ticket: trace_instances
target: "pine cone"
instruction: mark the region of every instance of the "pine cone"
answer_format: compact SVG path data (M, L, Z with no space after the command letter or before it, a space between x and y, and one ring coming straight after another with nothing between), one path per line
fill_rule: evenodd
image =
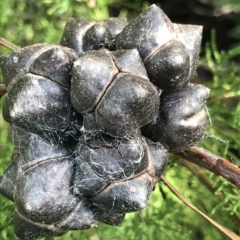
M7 90L7 95L3 110L4 119L11 124L13 140L15 147L11 163L0 178L0 193L15 203L14 223L16 236L20 239L33 239L49 236L57 236L65 234L69 230L80 230L96 226L98 221L113 225L120 225L126 213L140 210L147 206L151 192L161 176L166 166L169 152L182 151L196 144L202 139L207 122L204 109L209 90L203 86L189 83L196 70L201 39L202 26L173 24L159 8L153 5L129 23L125 19L111 18L103 22L91 22L81 19L70 19L64 29L60 45L46 44L38 44L20 49L0 58L0 62Z

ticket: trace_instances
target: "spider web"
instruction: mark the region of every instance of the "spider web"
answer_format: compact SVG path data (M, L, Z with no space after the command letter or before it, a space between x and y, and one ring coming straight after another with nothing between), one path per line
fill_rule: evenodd
M27 117L14 119L20 127L12 125L12 139L15 146L15 150L12 156L12 163L3 176L6 185L7 195L14 199L16 206L15 222L19 223L23 222L28 228L33 229L27 234L33 238L46 235L61 235L69 230L93 227L100 221L113 225L119 225L123 220L125 213L139 210L147 206L153 185L157 180L154 171L161 173L165 163L156 164L162 156L157 150L160 147L148 142L138 133L124 138L112 137L103 133L99 128L90 128L97 125L92 114L85 114L84 123L70 106L64 116L57 111L50 111L51 119L62 119L68 123L61 129L55 128L48 123L48 119L40 110L34 121ZM142 228L139 236L149 236L149 230L143 216L139 213ZM45 103L36 101L31 98L32 107L36 109L47 109ZM64 99L71 98L65 93ZM130 217L131 221L135 223L135 219ZM43 233L38 232L42 227Z
M41 202L40 206L44 208L50 204L48 200L40 202L40 199L51 199L54 203L49 210L58 205L62 208L76 204L76 198L81 199L72 194L73 189L72 182L72 177L69 178L69 184L67 192L72 196L72 203L66 197L66 188L64 193L60 186L56 189L51 189L52 185L56 188L60 180L64 178L66 173L61 174L59 173L63 166L53 172L54 165L42 169L43 165L48 163L57 159L66 159L66 161L71 163L72 171L74 175L75 167L74 146L79 142L86 143L88 139L91 139L92 145L97 145L94 147L99 148L99 143L105 148L113 148L113 142L117 142L114 150L122 159L124 152L119 152L118 145L122 143L116 137L110 140L102 137L102 132L98 130L90 131L86 130L79 121L75 120L75 122L71 122L71 126L64 131L52 131L52 128L45 125L43 130L42 125L37 125L37 120L34 124L38 130L35 134L31 128L27 129L17 127L12 124L12 139L15 146L15 150L12 156L12 162L10 167L5 171L5 175L3 175L4 181L8 188L7 190L9 195L13 195L17 208L23 209L22 214L27 209L31 211L35 203L36 206ZM115 170L112 175L117 174L118 171L121 172L122 177L117 180L111 177L110 172L103 168L108 181L108 186L112 182L116 182L129 180L135 176L136 167L133 167L131 171L126 176L124 167ZM138 166L145 153L138 139L137 141L130 138L125 140L136 149L133 158L136 158L135 162ZM28 184L21 179L24 174L32 169L36 170L27 177L32 178ZM33 191L26 197L20 190L25 188L31 188ZM70 209L66 210L61 218L62 220L74 210L70 207ZM28 216L33 220L39 221L38 217L34 212ZM108 209L106 215L112 215L112 210ZM33 201L30 199L34 199L33 205L29 206L28 201ZM114 207L116 199L113 194L113 202L112 206ZM92 166L102 166L95 161ZM106 150L101 157L102 159L106 158ZM20 120L20 124L28 124L28 122ZM79 128L84 133L81 137L79 134ZM12 170L16 175L14 176L11 175ZM38 194L44 191L44 196ZM113 211L114 216L119 214ZM61 176L57 178L56 174ZM43 176L38 179L37 176ZM101 141L98 140L100 135ZM54 209L56 213L58 209ZM55 219L56 223L59 219ZM55 193L53 195L51 191Z
M69 93L63 93L62 98L66 107L61 111L62 105L48 109L48 105L54 104L58 100L49 98L48 95L41 98L41 91L37 91L30 99L18 99L20 103L14 110L14 120L22 129L12 124L12 136L15 150L12 156L12 163L3 176L7 197L14 199L16 205L15 222L15 229L18 234L24 231L31 239L48 235L61 235L69 230L90 228L95 226L98 220L113 225L120 225L126 213L143 209L147 206L153 186L157 181L166 163L166 150L159 144L155 144L143 138L139 132L126 134L122 138L109 136L97 128L89 129L85 127L90 123L86 113L83 124L71 106ZM140 221L144 229L139 236L149 236L149 229L140 213ZM42 76L37 81L33 79L28 87L30 92L34 91L33 86L37 87L41 85ZM25 111L30 107L38 113L31 119L31 111ZM123 121L122 126L128 126L128 122ZM33 78L28 72L27 77ZM56 128L50 123L56 123Z

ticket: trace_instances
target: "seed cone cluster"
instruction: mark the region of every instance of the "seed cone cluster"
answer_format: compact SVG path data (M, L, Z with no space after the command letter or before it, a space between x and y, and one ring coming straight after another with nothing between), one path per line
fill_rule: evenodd
M153 5L129 23L125 19L111 18L103 22L91 22L81 19L70 19L65 26L60 44L37 44L20 49L0 58L0 62L7 90L7 94L3 110L3 118L11 124L12 137L15 145L11 163L0 178L0 193L15 203L14 223L16 236L20 239L35 239L47 236L60 236L71 230L80 230L96 226L98 221L113 225L120 225L126 213L140 210L147 206L151 192L158 181L166 166L169 152L183 151L199 142L203 136L206 124L204 108L209 91L205 86L189 83L196 70L200 46L202 26L173 24L158 6Z

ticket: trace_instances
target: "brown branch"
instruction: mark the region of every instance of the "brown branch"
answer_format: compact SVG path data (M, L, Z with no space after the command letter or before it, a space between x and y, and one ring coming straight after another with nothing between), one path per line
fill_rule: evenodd
M206 169L224 178L233 184L237 187L240 188L240 168L236 166L231 163L226 159L214 154L211 152L203 148L200 148L195 146L190 149L183 152L177 153L175 154Z
M4 47L8 48L12 50L17 50L21 48L19 47L5 39L6 38L0 37L0 45L2 45Z

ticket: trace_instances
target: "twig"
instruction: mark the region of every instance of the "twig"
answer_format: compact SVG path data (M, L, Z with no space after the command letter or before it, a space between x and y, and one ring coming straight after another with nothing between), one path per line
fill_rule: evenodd
M203 148L196 147L192 147L192 148L184 152L177 153L175 154L179 156L204 168L224 178L233 184L237 187L240 188L240 168L236 166L231 163L226 159L214 154L211 152Z
M19 47L5 39L6 38L0 37L0 45L1 45L12 50L17 50L21 48Z
M218 231L227 237L232 240L240 240L240 237L236 234L218 223L213 220L205 214L202 212L197 208L190 202L177 190L172 186L164 176L162 176L161 179L166 185L174 195L175 195L185 204L190 208L197 212L199 214L212 224Z

